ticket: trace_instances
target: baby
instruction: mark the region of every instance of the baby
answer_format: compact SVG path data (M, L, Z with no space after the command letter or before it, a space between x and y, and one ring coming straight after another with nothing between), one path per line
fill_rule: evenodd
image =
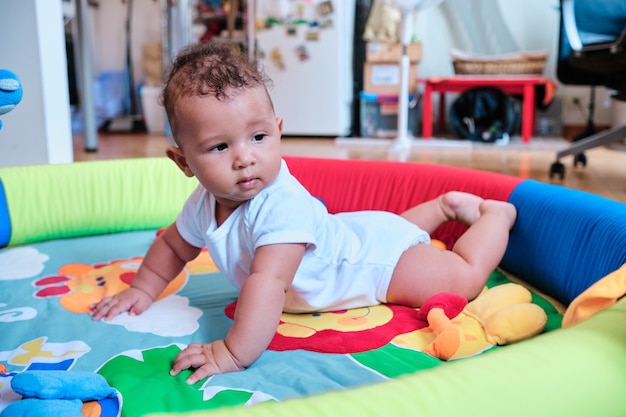
M484 199L471 194L452 191L412 208L400 215L377 211L332 214L293 177L281 155L280 143L283 121L275 115L264 75L239 52L226 45L207 43L192 46L180 53L174 63L163 94L163 100L176 145L168 148L167 153L185 175L198 178L200 184L188 199L176 220L154 241L129 288L92 306L92 318L108 320L120 313L139 314L146 310L172 279L206 246L219 269L240 291L234 322L225 339L206 344L192 343L177 356L171 370L172 376L192 367L196 371L186 380L190 385L210 375L243 370L254 362L268 346L276 331L282 312L304 312L329 311L389 303L418 307L429 297L440 292L453 292L470 299L476 297L503 256L517 211L510 203ZM470 226L450 251L431 247L429 236L441 223L456 219Z

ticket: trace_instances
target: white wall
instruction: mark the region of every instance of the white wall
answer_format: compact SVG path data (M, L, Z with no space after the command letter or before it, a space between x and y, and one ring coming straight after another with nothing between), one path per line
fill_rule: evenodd
M544 72L546 76L556 78L555 57L554 53L557 49L559 22L558 0L527 0L521 1L497 0L502 15L517 45L523 50L548 50L550 54ZM100 7L91 11L94 19L94 76L103 71L123 69L124 59L123 25L126 14L125 4L120 1L108 1L99 1ZM419 13L417 18L418 32L424 43L424 58L419 68L419 76L452 75L453 70L449 52L452 46L449 25L442 13L442 6ZM161 0L134 0L133 37L133 57L136 84L141 81L141 44L145 42L160 42L161 16ZM586 110L589 99L589 87L567 86L560 85L556 97L562 100L562 119L565 124L582 125L586 123L585 116L573 103L576 97ZM596 91L596 124L611 124L610 92L599 87ZM476 2L480 0L463 0Z
M10 69L19 75L24 85L24 97L21 104L13 111L1 117L5 126L0 130L0 166L48 163L67 163L73 160L62 17L60 0L0 0L0 37L3 41L3 52L0 56L0 68ZM502 14L519 48L527 50L546 49L552 53L556 50L558 35L558 0L526 0L522 1L498 0ZM125 32L126 2L111 0L99 0L99 8L89 8L93 32L92 41L93 77L103 72L123 70L125 61ZM424 43L424 59L419 68L420 76L450 75L453 71L449 53L452 46L448 24L439 7L419 13L417 21L419 33ZM161 41L161 0L133 0L132 51L136 85L142 80L141 46L147 42ZM563 123L585 125L585 117L573 103L573 98L578 98L585 107L588 102L589 89L584 87L561 86L556 94L563 99ZM596 89L596 124L611 124L610 93L603 89ZM546 64L545 75L555 77L554 55Z
M558 42L559 16L559 0L529 0L514 2L507 0L499 0L501 11L519 45L525 49L547 49L551 51L544 74L556 78L556 53ZM583 86L567 86L561 85L556 95L562 99L563 107L562 122L568 125L582 125L586 124L586 112L589 102L590 88ZM612 91L599 87L595 93L595 122L600 125L610 125L612 117L611 104L611 97ZM578 99L584 108L585 113L581 114L580 108L574 104L574 99Z
M111 71L120 71L125 69L126 57L126 20L129 1L113 0L100 0L97 7L89 7L89 14L91 18L92 36L92 45L93 79L97 78L100 73ZM131 21L131 54L134 79L136 87L143 80L142 65L142 45L149 42L161 42L161 0L132 0Z
M60 1L40 0L0 0L0 39L2 39L2 53L0 53L0 67L16 73L22 82L24 94L21 103L12 111L2 116L3 126L0 130L0 166L14 166L30 164L65 163L73 162L72 143L63 23Z
M556 80L556 54L558 42L559 22L558 0L526 0L522 1L498 0L500 11L516 43L521 50L546 50L550 53L543 74ZM449 51L453 46L449 28L441 7L418 13L417 24L418 32L424 44L424 58L419 67L419 77L453 75L453 69ZM562 102L562 120L565 125L586 125L586 111L589 101L590 88L582 86L571 86L559 85L556 95ZM601 88L596 88L595 122L600 125L611 125L611 91ZM584 109L584 113L574 104L574 97L580 101Z

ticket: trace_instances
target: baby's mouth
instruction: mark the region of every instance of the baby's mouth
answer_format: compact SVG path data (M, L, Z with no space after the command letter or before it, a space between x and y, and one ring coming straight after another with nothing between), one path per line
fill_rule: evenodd
M241 188L245 189L249 189L253 188L257 185L259 181L259 177L249 177L241 179L237 183L237 185Z

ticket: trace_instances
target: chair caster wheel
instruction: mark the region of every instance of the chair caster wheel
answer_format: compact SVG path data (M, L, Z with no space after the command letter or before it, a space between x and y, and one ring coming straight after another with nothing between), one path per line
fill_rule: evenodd
M561 180L565 179L564 178L565 172L565 167L561 162L557 161L551 164L549 175L550 178L553 178L553 176L558 174Z
M577 167L579 163L583 166L581 167L585 167L587 163L587 159L585 154L583 153L579 153L574 156L574 167Z

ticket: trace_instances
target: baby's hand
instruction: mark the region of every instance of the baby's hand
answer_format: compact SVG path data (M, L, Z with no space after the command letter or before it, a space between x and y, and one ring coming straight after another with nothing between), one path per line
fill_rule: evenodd
M228 348L223 340L219 340L208 344L193 343L178 354L169 375L176 376L183 370L196 367L196 371L188 378L186 382L191 385L202 379L212 375L243 370L244 368L238 365L238 362Z
M99 320L102 318L107 321L111 319L120 313L127 312L131 315L137 315L142 313L151 305L153 301L151 297L143 291L130 287L125 290L111 297L104 297L99 303L90 305L91 313L90 313L94 320Z

